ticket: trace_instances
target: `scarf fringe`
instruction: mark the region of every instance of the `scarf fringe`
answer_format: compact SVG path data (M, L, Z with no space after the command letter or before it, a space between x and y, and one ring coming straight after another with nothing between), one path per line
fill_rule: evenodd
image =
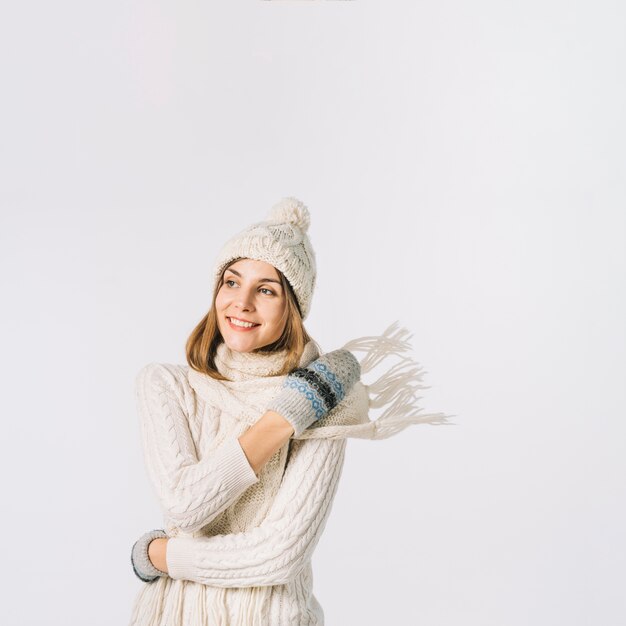
M359 438L382 439L392 436L412 424L454 425L447 419L454 416L441 413L420 414L421 409L416 402L422 398L416 395L418 390L431 388L422 384L422 377L425 372L418 363L404 353L411 349L409 340L413 335L396 320L379 336L368 336L349 341L342 348L354 352L365 351L366 355L360 360L362 374L370 372L388 356L399 356L400 361L391 367L371 385L366 385L369 397L369 407L374 408L388 407L376 420L361 424L343 427L349 429L349 436Z
M366 351L367 355L360 361L362 374L370 371L380 363L384 358L390 354L398 354L411 348L409 340L413 335L405 328L398 329L395 336L391 335L397 328L400 321L396 320L385 330L381 336L366 336L352 340L345 344L342 348L350 351Z
M189 625L206 624L212 623L207 619L207 611L206 594L202 585L198 584L194 584L189 592L189 600L185 600L190 603L191 610L189 618Z
M184 623L184 617L183 613L184 605L184 595L185 581L178 581L175 585L173 592L172 603L169 607L168 615L165 623Z
M228 606L226 602L226 588L217 588L211 599L212 601L205 607L207 614L207 624L214 624L217 626L222 626L229 623L229 615Z
M241 589L243 596L239 605L240 607L235 624L254 626L262 626L267 623L269 616L269 610L268 601L272 590L271 586L266 586L262 587L249 587Z
M134 603L129 626L154 626L161 623L164 609L164 589L167 589L170 580L163 577L152 583L143 585L136 597Z
M269 618L269 601L273 588L269 586L237 588L213 587L207 592L208 588L201 584L188 581L174 581L167 576L142 587L135 601L131 621L131 626L266 626ZM236 615L231 615L232 607L236 607Z

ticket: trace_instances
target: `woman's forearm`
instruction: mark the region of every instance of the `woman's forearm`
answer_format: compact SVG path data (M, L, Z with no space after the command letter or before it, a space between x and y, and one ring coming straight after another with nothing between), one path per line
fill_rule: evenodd
M286 443L294 432L293 426L279 414L273 411L267 411L259 420L238 438L240 444L253 470L257 475L273 454ZM168 571L166 557L168 538L158 538L151 541L148 547L148 555L151 562L157 569L167 573Z
M279 414L273 411L267 411L259 420L238 438L240 444L252 468L257 475L277 450L281 448L290 438L294 431L293 426Z

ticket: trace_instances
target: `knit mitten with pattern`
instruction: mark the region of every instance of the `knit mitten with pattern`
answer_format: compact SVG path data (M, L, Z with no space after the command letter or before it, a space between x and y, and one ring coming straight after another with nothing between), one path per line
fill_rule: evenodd
M340 349L322 355L306 367L295 368L286 378L281 390L266 408L278 413L292 424L294 430L292 437L298 437L305 429L325 416L341 402L360 378L361 370L359 362L349 350Z
M167 576L167 573L160 570L155 567L150 560L148 553L148 547L151 541L157 538L166 538L169 536L162 530L157 529L146 533L139 538L135 543L131 551L131 561L135 575L144 582L152 582L161 576Z

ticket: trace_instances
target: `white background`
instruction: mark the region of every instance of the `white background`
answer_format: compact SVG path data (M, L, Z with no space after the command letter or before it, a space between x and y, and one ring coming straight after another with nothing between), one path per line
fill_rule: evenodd
M456 415L454 427L416 426L382 442L350 440L344 473L326 529L313 558L316 592L330 626L393 624L399 626L616 626L626 623L625 566L625 206L626 10L620 1L432 1L68 2L7 3L0 15L1 110L2 408L2 624L126 625L139 586L129 563L130 546L143 532L161 526L160 512L143 466L133 388L135 373L148 361L184 362L184 342L210 305L212 258L228 237L264 216L281 196L296 195L312 210L310 236L318 256L318 286L306 327L326 351L362 335L380 334L395 319L413 332L414 356L426 371L423 407Z

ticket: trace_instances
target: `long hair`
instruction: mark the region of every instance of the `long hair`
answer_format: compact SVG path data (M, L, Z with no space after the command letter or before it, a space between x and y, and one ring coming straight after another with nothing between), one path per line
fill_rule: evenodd
M217 371L214 359L218 347L224 340L219 330L215 303L217 295L223 284L225 271L244 256L233 260L223 269L213 291L211 308L193 330L186 343L186 358L190 367L217 380L230 380ZM299 305L290 284L281 271L276 268L286 297L286 307L283 315L286 321L283 333L275 342L252 351L256 353L270 353L276 351L287 350L284 366L276 375L284 375L289 373L298 366L305 346L311 340L321 354L320 346L309 335L304 327Z

